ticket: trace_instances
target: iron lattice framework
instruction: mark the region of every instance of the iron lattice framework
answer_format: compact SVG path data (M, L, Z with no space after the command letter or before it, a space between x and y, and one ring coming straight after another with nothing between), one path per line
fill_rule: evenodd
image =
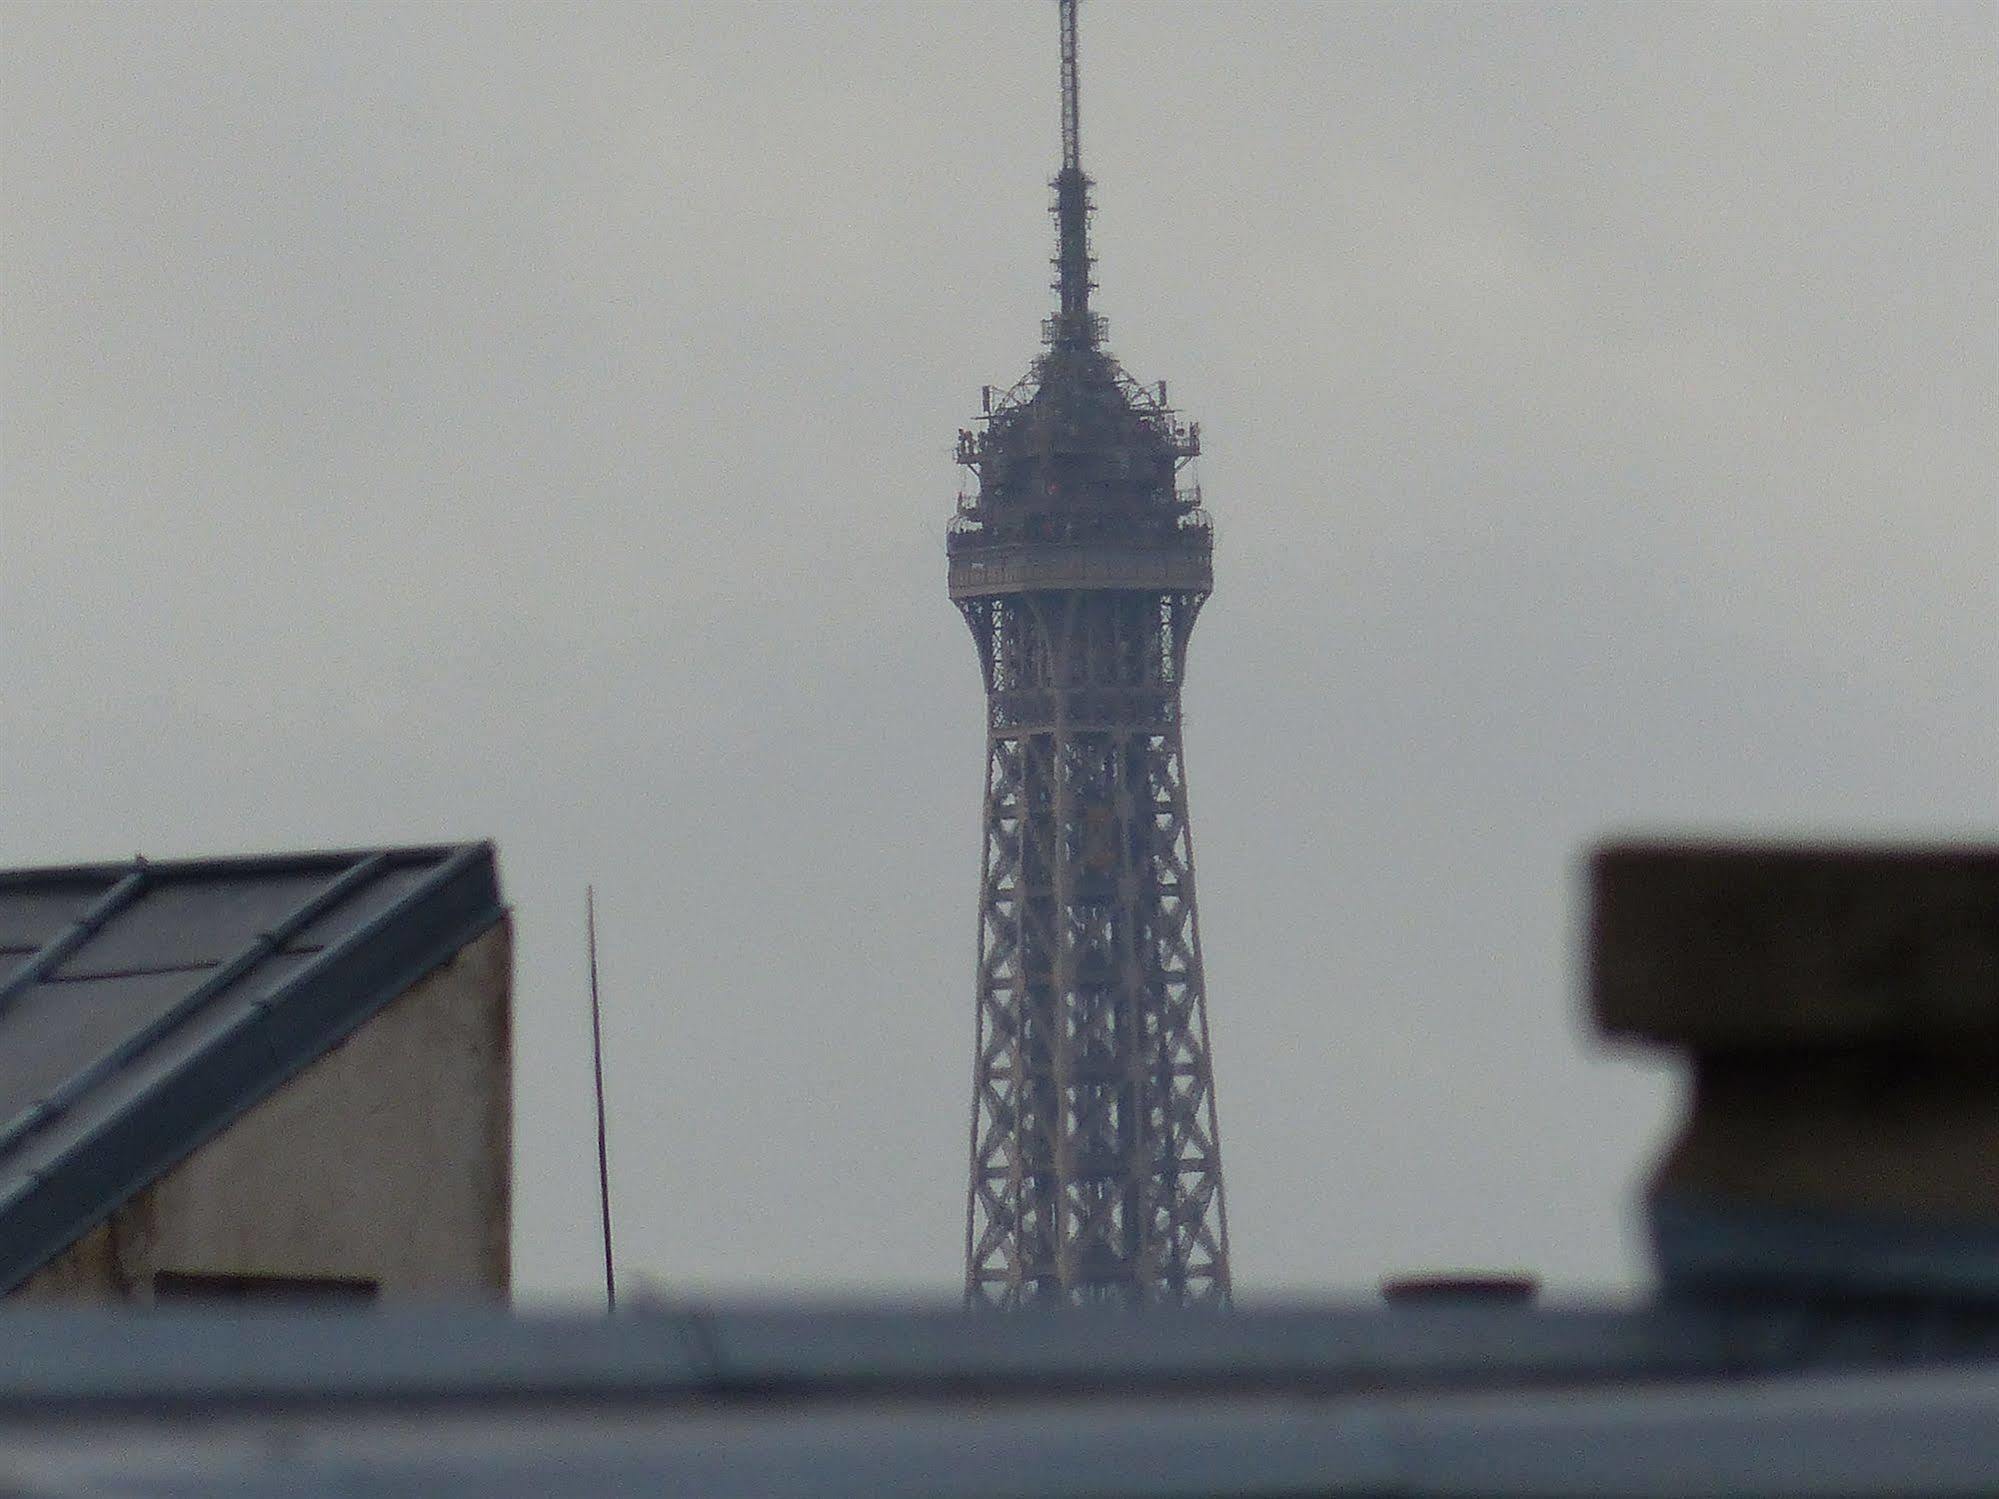
M1139 387L1103 347L1104 320L1090 310L1089 183L1080 166L1074 0L1062 0L1063 167L1055 180L1058 311L1043 328L1048 347L1017 387L985 396L981 430L960 432L958 459L977 476L976 495L961 495L948 542L950 592L972 629L989 706L965 1295L972 1304L1226 1302L1230 1291L1227 1237L1181 736L1180 694L1192 624L1211 587L1211 527L1182 469L1199 451L1198 427L1180 423L1160 387Z

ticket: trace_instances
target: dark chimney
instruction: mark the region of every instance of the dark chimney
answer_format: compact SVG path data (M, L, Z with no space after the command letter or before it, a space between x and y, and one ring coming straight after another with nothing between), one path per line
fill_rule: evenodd
M1595 1019L1609 1037L1684 1050L1692 1061L1692 1100L1684 1126L1653 1175L1647 1203L1657 1266L1668 1291L1999 1300L1999 850L1622 844L1600 850L1592 863L1591 986Z

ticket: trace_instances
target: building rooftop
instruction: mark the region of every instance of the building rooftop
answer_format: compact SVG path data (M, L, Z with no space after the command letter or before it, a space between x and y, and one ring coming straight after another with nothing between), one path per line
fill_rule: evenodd
M823 1308L659 1307L611 1319L462 1312L6 1311L0 1319L0 1476L19 1495L850 1495L885 1496L1498 1495L1986 1495L1999 1445L1999 1374L1990 1335L1857 1309L1666 1307L1591 1310L1459 1305L1165 1314L1083 1309L1005 1315Z
M0 871L0 1292L10 1289L128 1198L341 1040L407 987L502 918L495 857L490 843Z

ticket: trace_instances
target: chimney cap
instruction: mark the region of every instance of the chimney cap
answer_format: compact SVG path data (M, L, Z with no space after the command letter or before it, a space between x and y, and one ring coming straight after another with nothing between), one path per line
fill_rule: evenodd
M1999 1046L1999 848L1637 841L1607 844L1591 859L1590 989L1595 1020L1607 1034L1705 1051L1889 1044L1914 1049Z

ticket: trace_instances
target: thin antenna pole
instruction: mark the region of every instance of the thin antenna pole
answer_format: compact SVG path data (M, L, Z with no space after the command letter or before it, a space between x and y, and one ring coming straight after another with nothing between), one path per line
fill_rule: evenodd
M594 912L594 886L586 886L586 922L588 946L597 1140L597 1158L599 1181L605 1289L607 1313L615 1312L615 1282L608 1166L606 1113L596 932Z
M1059 9L1061 66L1063 170L1080 172L1079 87L1077 31L1077 0L1060 0Z
M1088 235L1090 181L1081 167L1079 129L1079 80L1077 50L1077 0L1059 0L1061 54L1062 122L1062 166L1053 184L1056 190L1057 252L1055 260L1060 309L1054 342L1066 348L1094 346L1097 340L1097 321L1088 310L1091 263Z

